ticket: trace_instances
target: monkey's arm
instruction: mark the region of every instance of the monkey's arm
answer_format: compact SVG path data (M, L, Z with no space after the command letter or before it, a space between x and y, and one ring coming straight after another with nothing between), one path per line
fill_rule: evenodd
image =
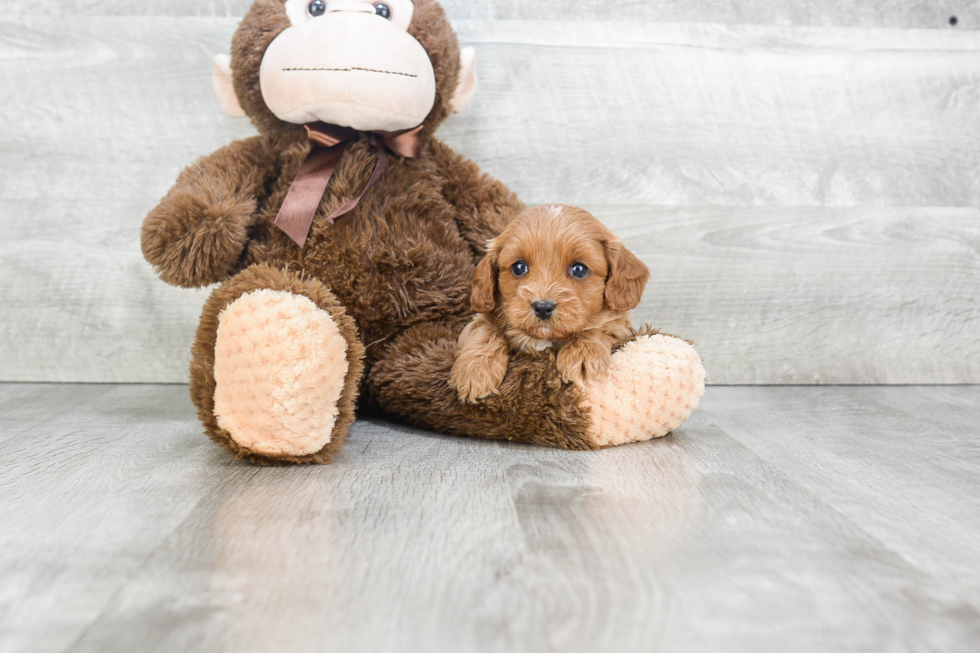
M480 258L485 255L487 241L497 236L525 206L516 195L500 182L481 171L477 165L434 138L431 146L444 181L443 195L456 210L456 220L462 234L474 251L475 257Z
M173 187L157 207L151 211L144 221L142 229L142 250L146 260L152 264L163 280L177 286L198 287L221 281L234 272L246 248L250 227L256 219L259 197L269 179L278 174L278 156L266 137L259 136L233 143L194 163L182 172Z

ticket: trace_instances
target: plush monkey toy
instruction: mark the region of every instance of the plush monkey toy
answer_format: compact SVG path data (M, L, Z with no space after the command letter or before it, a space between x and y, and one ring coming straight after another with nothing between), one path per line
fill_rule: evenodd
M206 303L192 352L191 394L208 435L239 458L261 463L330 463L344 441L359 401L407 423L445 433L511 440L572 449L592 449L662 436L689 417L703 391L704 372L695 350L681 339L650 333L638 334L615 351L607 380L585 389L562 383L553 357L514 356L498 394L474 404L463 404L448 383L460 332L471 318L471 280L487 245L524 206L512 192L432 136L449 114L464 107L476 88L474 54L461 49L442 8L432 0L256 0L234 36L231 57L216 57L214 87L227 113L250 117L261 135L234 143L190 165L142 226L142 252L166 282L187 288L220 283Z

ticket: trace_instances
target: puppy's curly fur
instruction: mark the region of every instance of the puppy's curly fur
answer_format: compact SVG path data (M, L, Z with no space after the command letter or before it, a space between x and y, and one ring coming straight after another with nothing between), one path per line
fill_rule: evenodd
M477 314L461 334L450 383L464 402L475 402L497 393L505 375L511 352L539 354L553 348L558 351L556 362L564 382L583 387L604 377L614 345L633 334L629 311L638 305L649 277L649 269L598 220L584 209L563 205L551 205L524 210L498 237L489 242L487 254L475 271L471 304Z

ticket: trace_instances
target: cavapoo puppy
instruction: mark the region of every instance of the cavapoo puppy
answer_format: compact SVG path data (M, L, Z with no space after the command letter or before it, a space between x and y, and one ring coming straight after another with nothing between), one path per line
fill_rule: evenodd
M649 277L649 269L598 220L584 209L562 205L550 205L525 210L496 238L489 242L487 254L475 271L471 304L477 314L461 334L450 383L464 402L474 402L496 393L504 378L511 351L538 353L553 348L557 350L557 365L564 382L585 385L604 376L615 344L633 335L629 311L638 305Z

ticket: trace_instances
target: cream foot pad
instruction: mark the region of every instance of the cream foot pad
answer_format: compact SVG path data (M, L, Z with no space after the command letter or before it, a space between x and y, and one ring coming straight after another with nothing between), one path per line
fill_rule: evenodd
M242 296L223 310L219 317L215 355L215 381L214 412L219 426L227 431L239 445L259 454L299 456L316 453L329 443L338 412L338 405L348 367L346 342L330 314L319 308L307 297L282 291L258 290Z
M607 378L587 389L581 405L590 409L592 425L590 435L594 443L601 446L610 446L660 437L675 429L691 415L704 392L705 372L699 356L692 346L680 339L663 335L640 336L613 355Z

